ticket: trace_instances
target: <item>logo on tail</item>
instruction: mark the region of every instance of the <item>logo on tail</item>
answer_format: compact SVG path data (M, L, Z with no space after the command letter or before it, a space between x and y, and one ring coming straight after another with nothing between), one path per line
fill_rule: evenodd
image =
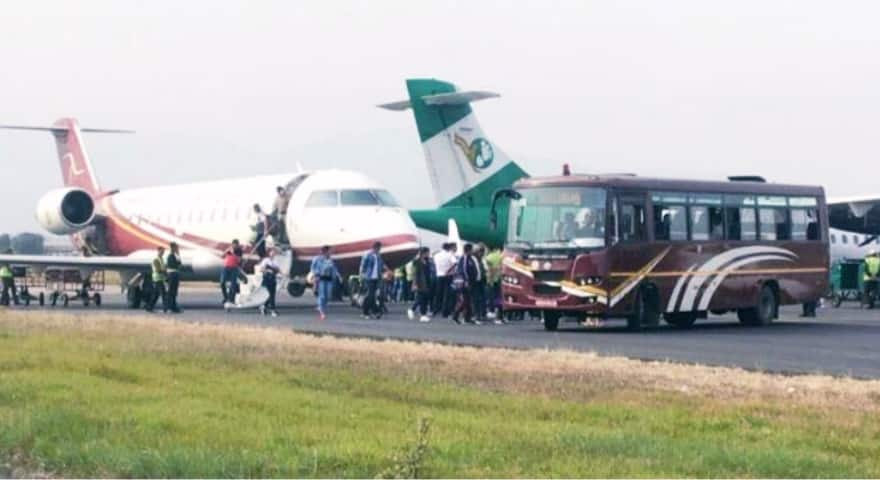
M494 159L494 151L490 142L484 138L478 137L469 143L462 137L455 133L454 138L455 144L460 148L475 172L479 172L491 166Z

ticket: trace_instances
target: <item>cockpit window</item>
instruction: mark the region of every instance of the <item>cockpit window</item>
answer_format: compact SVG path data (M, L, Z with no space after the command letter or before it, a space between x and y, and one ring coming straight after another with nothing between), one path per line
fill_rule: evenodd
M399 207L400 205L396 200L388 191L384 190L374 190L373 192L383 206L394 207Z
M316 191L311 194L306 203L306 207L335 207L339 205L337 191L328 190L326 191Z
M375 195L369 190L341 190L341 204L344 206L365 206L380 205L379 201Z

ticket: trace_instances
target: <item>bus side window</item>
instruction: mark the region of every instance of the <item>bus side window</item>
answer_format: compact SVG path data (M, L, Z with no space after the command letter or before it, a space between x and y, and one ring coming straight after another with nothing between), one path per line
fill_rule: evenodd
M759 211L761 238L763 240L787 240L791 239L788 218L788 211L784 208L761 208Z
M756 212L754 207L741 207L739 210L740 223L741 227L741 240L757 240L757 227Z
M659 241L680 240L687 240L687 227L686 208L681 205L664 205L654 202L654 212L655 240Z
M690 217L690 223L691 227L690 232L690 240L695 241L702 241L709 240L709 222L708 207L704 206L698 206L690 205L689 207Z
M818 212L814 209L791 208L791 239L799 241L815 241L820 239L820 234L818 220Z
M728 240L732 240L736 241L742 239L741 209L736 207L725 207L726 225L726 229L725 238Z
M637 242L646 240L646 220L644 200L640 198L630 197L621 197L620 202L619 229L621 242Z

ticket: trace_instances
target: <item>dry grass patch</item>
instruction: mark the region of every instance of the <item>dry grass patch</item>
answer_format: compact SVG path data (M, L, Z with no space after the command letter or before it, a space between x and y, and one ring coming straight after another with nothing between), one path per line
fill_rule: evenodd
M138 350L231 353L241 358L329 366L336 365L379 372L393 371L412 378L431 378L498 392L537 395L576 401L588 400L598 395L625 401L634 394L667 393L697 398L714 398L728 402L779 401L781 405L872 411L880 410L880 381L816 375L780 375L726 367L714 367L667 362L634 360L572 351L522 350L465 347L392 340L350 339L297 333L286 329L237 325L195 324L148 316L117 316L106 314L75 315L21 312L0 313L0 326L9 331L71 331L99 337L108 336L127 339L127 348Z

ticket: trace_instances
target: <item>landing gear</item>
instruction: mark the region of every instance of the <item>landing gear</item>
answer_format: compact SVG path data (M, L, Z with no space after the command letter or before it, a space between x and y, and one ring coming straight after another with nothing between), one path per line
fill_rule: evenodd
M140 309L143 298L142 289L138 286L129 286L126 292L126 304L127 308L132 309Z
M287 289L288 294L293 297L301 297L304 293L306 289L306 285L307 284L292 280L288 282Z

